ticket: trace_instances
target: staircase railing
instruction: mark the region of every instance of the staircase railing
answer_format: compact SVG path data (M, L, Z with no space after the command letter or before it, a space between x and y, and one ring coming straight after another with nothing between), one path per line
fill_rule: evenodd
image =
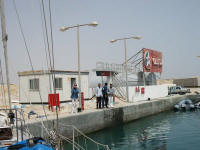
M61 127L67 128L71 128L72 132L72 136L71 138L67 138L67 137L61 135L61 139L62 138L66 141L71 145L73 150L85 150L89 149L104 150L110 150L109 146L107 145L102 144L94 140L86 135L77 128L76 127L72 125L67 125L61 124L60 123Z
M113 79L113 83L115 87L116 91L116 95L118 98L122 100L126 100L126 92L124 88L125 84L125 83L121 78L120 80L119 74L115 73L114 74Z
M109 146L98 142L89 137L79 130L79 129L72 125L67 125L60 123L59 124L59 130L60 132L56 134L56 132L55 131L51 129L47 129L47 127L43 123L42 120L40 124L40 122L32 124L31 126L34 126L34 134L32 129L32 131L30 131L32 134L32 136L38 136L44 138L45 140L53 145L55 145L59 138L61 140L62 149L81 150L110 150ZM65 132L68 136L66 136L61 133Z

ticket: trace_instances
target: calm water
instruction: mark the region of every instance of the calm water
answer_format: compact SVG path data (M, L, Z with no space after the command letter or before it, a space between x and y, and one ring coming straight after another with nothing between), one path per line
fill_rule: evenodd
M127 124L119 125L115 127L105 129L101 131L90 134L89 136L97 141L101 143L108 144L112 150L200 150L200 111L196 111L194 112L166 112L162 113L132 122ZM90 148L93 146L91 144L89 149L93 150L97 147Z

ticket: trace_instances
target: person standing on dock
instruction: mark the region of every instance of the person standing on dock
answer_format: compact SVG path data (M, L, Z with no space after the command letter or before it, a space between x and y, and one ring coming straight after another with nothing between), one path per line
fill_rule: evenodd
M105 103L106 108L108 108L108 89L107 84L106 82L103 88L102 89L103 96L102 105L103 109L104 107L104 101Z
M78 88L76 83L75 82L71 91L72 106L72 112L70 113L74 114L72 113L77 113L78 104L78 100L80 92L80 89Z
M97 103L96 108L98 108L96 109L101 108L101 103L102 97L103 97L101 84L99 83L96 89L96 95Z
M115 92L112 86L112 84L110 84L110 86L108 90L108 106L110 107L114 107L114 92Z

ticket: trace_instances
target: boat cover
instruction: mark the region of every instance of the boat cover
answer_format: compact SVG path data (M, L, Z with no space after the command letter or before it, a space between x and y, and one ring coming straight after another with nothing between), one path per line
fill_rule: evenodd
M26 140L24 140L22 141L7 147L0 148L0 150L54 150L51 146L51 145L44 141L42 138L38 137L36 137Z

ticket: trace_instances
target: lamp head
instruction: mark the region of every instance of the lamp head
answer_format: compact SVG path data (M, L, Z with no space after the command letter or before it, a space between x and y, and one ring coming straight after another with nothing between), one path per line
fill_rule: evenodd
M64 27L64 26L60 28L60 31L64 32L64 31L68 30L68 27Z
M96 27L98 24L96 21L94 21L90 23L89 22L88 26Z
M139 40L143 37L140 36L135 36L132 38Z
M112 39L110 42L111 43L113 43L117 41L117 40Z

